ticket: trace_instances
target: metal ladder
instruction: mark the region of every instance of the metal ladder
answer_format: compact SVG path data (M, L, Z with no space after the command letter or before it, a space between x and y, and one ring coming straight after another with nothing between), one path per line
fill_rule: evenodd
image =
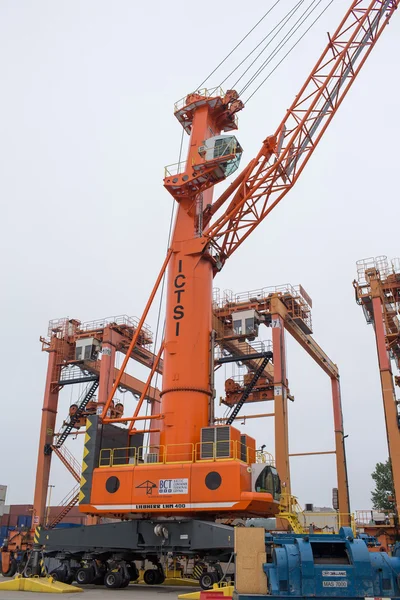
M65 425L60 434L54 446L59 449L63 444L72 430L75 424L78 420L89 402L93 397L99 385L99 380L95 380L89 388L90 389L86 388L83 399L81 401L76 412L69 418L69 422Z
M240 400L233 409L231 413L228 417L226 421L226 425L231 425L235 419L244 404L252 391L259 378L263 372L266 366L273 357L272 352L266 352L262 362L254 373L253 377L246 387Z
M66 445L64 445L60 448L54 445L51 446L52 449L64 465L72 475L77 482L80 482L81 478L81 465L76 459L73 455L68 449Z
M73 488L67 495L63 500L60 505L60 513L49 523L48 528L51 529L60 523L63 519L78 502L79 500L80 486L78 485Z

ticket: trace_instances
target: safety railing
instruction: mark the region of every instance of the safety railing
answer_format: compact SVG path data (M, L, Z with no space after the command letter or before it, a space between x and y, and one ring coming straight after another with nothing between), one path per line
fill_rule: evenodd
M125 315L119 315L106 317L102 319L89 321L82 323L76 320L70 320L68 317L49 321L47 336L47 342L54 336L60 339L64 339L70 337L75 337L80 334L103 329L108 325L117 325L136 330L139 324L139 318ZM143 345L150 345L152 341L153 337L150 327L145 323L141 329L143 336Z
M386 513L370 509L368 510L357 510L355 518L356 525L360 527L369 526L380 526L387 525L394 526L394 515L391 513Z
M344 526L350 527L356 536L356 521L353 514L349 513L341 513L334 511L304 511L298 501L297 497L287 494L282 494L280 502L280 511L278 516L288 522L294 532L303 534L308 533L313 533L332 534L339 533L340 528Z
M221 441L200 442L193 444L189 443L151 446L116 448L104 448L100 450L99 467L123 467L128 466L178 464L203 462L236 461L242 462L246 464L261 463L268 465L274 465L274 460L271 454L259 451L236 440L219 440Z
M377 257L371 257L359 260L356 262L357 274L357 280L360 285L365 285L369 283L368 279L367 270L376 269L379 273L382 280L390 273L390 269L387 257L388 256L382 255Z
M237 360L240 361L241 357L245 357L254 354L260 354L274 350L270 340L257 341L245 342L237 342L235 345L235 355L237 355ZM219 360L232 355L230 351L222 346L215 346L214 360ZM238 382L243 382L243 375L236 376L232 376L231 379Z
M253 303L260 303L268 301L276 293L285 303L289 311L293 317L302 319L310 329L312 329L311 314L311 299L300 285L294 286L290 284L282 284L284 285L272 286L234 294L231 290L224 290L222 296L219 289L215 289L213 293L213 308L218 313L218 309L222 309L238 307L242 304Z
M400 258L398 257L391 259L391 265L393 273L394 274L399 274L400 272Z
M222 98L226 95L220 86L208 89L206 88L202 88L192 93L207 98L218 96ZM187 106L187 102L188 94L174 103L174 112L177 112Z
M139 324L139 320L137 317L124 315L120 315L116 316L112 316L103 318L104 319L90 321L82 323L79 327L79 332L83 332L94 331L100 329L102 329L108 325L116 325L128 327L136 330ZM148 344L150 344L152 339L152 333L150 328L147 324L143 324L141 329L143 336L149 340Z
M179 174L183 173L186 171L186 167L187 161L185 160L179 162L168 165L164 167L164 178L175 176Z
M262 463L271 466L275 466L275 460L272 454L264 450L256 450L256 454L255 455L256 459L255 463Z
M76 381L80 382L82 380L87 381L91 380L92 381L98 379L98 375L96 373L92 373L78 366L72 365L67 365L62 367L59 380L60 384L63 382L69 382Z

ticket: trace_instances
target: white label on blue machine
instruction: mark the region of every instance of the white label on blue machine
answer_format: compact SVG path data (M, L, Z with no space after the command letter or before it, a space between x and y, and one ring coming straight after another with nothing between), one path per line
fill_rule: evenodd
M336 588L344 588L348 587L348 582L346 581L341 581L335 580L337 581L323 581L323 587L331 588L335 587Z
M347 576L347 572L343 570L323 570L322 572L322 576L325 577L345 577Z
M182 478L180 479L163 479L159 480L159 487L158 492L160 495L165 494L188 494L188 478Z

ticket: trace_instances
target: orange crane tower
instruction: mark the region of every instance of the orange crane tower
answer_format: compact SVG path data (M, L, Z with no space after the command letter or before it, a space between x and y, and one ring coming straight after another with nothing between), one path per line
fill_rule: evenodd
M161 442L159 447L150 452L152 465L137 457L116 475L109 467L97 468L95 457L85 471L81 507L84 512L99 514L109 513L147 515L156 512L161 516L208 513L214 516L227 512L245 515L256 514L273 514L278 508L273 492L265 492L266 480L253 487L248 466L254 462L254 440L246 443L245 460L237 460L237 445L241 443L240 432L229 425L223 432L221 427L213 427L210 418L214 394L212 354L212 282L227 260L294 185L380 36L397 8L400 0L354 0L274 134L266 138L258 154L219 198L212 202L213 187L236 170L243 149L231 132L237 128L236 113L244 107L235 91L203 90L191 93L175 105L175 116L190 137L187 161L167 170L164 185L178 203L178 212L170 247L143 315L100 418L104 424L114 422L106 415L120 380L164 273L168 266L166 333L161 352L165 352L160 414L151 416L160 424ZM208 442L212 448L210 457L219 463L207 464L205 446ZM85 447L86 462L95 442L91 438L91 445ZM93 436L99 425L95 420L90 420ZM130 419L132 436L137 413ZM220 209L223 213L211 224L211 219Z

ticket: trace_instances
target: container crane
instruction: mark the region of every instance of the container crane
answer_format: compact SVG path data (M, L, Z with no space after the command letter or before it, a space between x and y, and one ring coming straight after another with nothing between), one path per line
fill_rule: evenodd
M84 559L86 572L76 577L81 584L99 577L99 560L95 556L112 557L122 566L121 580L127 577L125 558L151 556L156 566L153 584L163 578L157 561L161 548L188 555L195 553L217 560L230 555L233 545L232 529L214 522L216 517L233 516L274 515L279 510L280 492L279 479L273 466L257 461L255 440L242 434L233 426L215 426L213 419L214 383L213 379L212 282L225 263L295 184L370 53L396 10L400 0L354 0L276 131L265 139L258 154L219 198L213 201L213 187L237 170L242 152L241 145L232 133L237 129L237 113L244 107L235 90L198 90L188 95L175 105L174 115L190 138L187 160L167 169L163 184L179 205L170 247L101 415L88 416L80 495L80 511L94 515L110 515L126 519L118 523L94 525L75 531L43 531L36 537L48 554L73 557ZM159 413L148 416L149 429L136 430L135 425L139 419L140 402L133 417L111 418L108 412L129 359L137 344L142 327L166 270L168 269L165 336L149 379L163 353L163 378ZM102 436L108 425L129 421L125 449L105 447ZM345 479L345 459L341 411L335 411L335 429L341 440L339 461ZM134 437L139 433L150 434L150 446L138 447ZM281 404L285 411L287 399L282 391ZM39 553L33 552L34 565L38 564ZM347 512L347 506L339 506L341 512Z

